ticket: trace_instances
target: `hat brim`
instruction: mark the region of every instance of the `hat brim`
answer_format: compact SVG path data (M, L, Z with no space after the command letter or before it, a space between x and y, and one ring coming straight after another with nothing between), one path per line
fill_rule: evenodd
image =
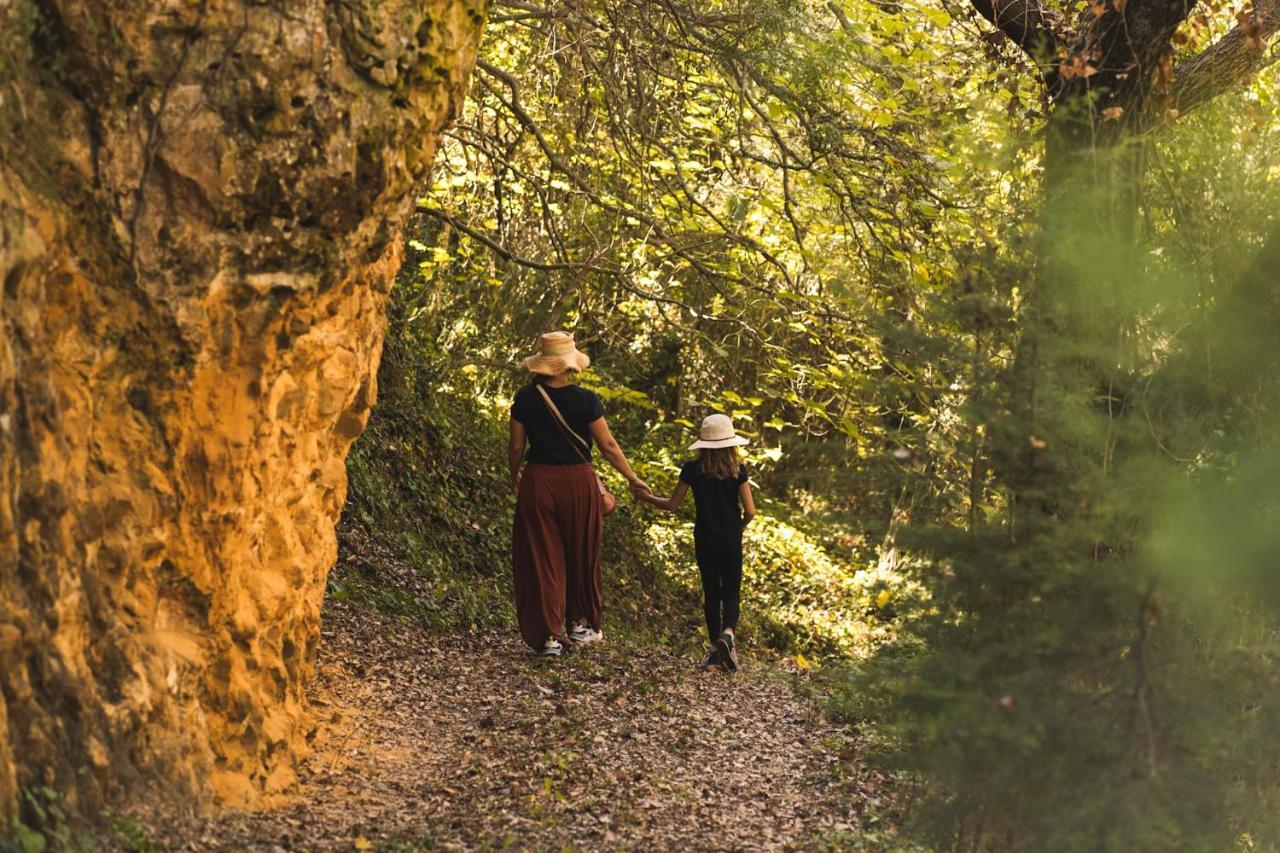
M689 447L690 450L699 449L713 449L742 446L746 445L750 442L744 437L736 435L725 439L715 440L699 440Z
M536 355L525 358L522 363L529 372L537 374L555 376L567 370L585 371L590 363L590 358L584 353L575 349L567 353L552 356Z

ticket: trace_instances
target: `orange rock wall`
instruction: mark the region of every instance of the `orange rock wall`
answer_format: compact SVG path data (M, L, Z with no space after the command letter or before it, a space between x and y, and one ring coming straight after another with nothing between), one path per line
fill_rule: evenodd
M336 556L334 529L346 492L344 460L374 401L387 295L400 258L400 228L431 162L439 135L459 108L483 24L484 0L279 0L13 0L0 6L0 623L0 821L15 816L23 787L51 786L80 814L147 794L245 804L288 788L310 729L305 691L315 658L325 577Z

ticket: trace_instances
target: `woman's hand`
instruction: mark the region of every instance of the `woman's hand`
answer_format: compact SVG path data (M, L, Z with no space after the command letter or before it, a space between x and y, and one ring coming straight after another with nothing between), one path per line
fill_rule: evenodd
M512 480L512 493L518 496L522 475L522 471L517 471Z
M644 481L637 477L630 481L630 488L634 498L643 500L647 497L652 496L652 490Z

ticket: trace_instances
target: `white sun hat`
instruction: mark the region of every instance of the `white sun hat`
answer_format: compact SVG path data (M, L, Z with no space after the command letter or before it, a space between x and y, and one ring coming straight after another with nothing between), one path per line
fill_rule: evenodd
M700 439L690 446L691 450L704 448L711 449L742 446L748 444L748 440L743 437L736 435L731 419L727 416L722 414L713 414L704 418L700 430Z
M577 349L572 334L560 331L542 334L539 339L539 352L523 360L523 366L532 373L555 376L569 369L580 371L585 370L590 362L589 357Z

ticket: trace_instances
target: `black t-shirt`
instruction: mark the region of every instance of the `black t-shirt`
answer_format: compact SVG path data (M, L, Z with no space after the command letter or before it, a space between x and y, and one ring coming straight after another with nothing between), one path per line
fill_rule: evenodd
M700 471L696 459L683 464L679 479L688 485L693 493L696 507L695 536L734 541L738 540L742 533L742 515L738 495L739 487L748 481L746 466L740 466L737 478L720 480L707 476Z
M511 417L525 427L529 443L525 458L528 463L563 465L584 463L584 455L590 459L592 441L588 425L604 415L603 403L598 395L577 385L558 387L544 386L561 415L573 431L587 442L586 448L570 436L566 435L536 387L529 384L518 391L512 404Z

